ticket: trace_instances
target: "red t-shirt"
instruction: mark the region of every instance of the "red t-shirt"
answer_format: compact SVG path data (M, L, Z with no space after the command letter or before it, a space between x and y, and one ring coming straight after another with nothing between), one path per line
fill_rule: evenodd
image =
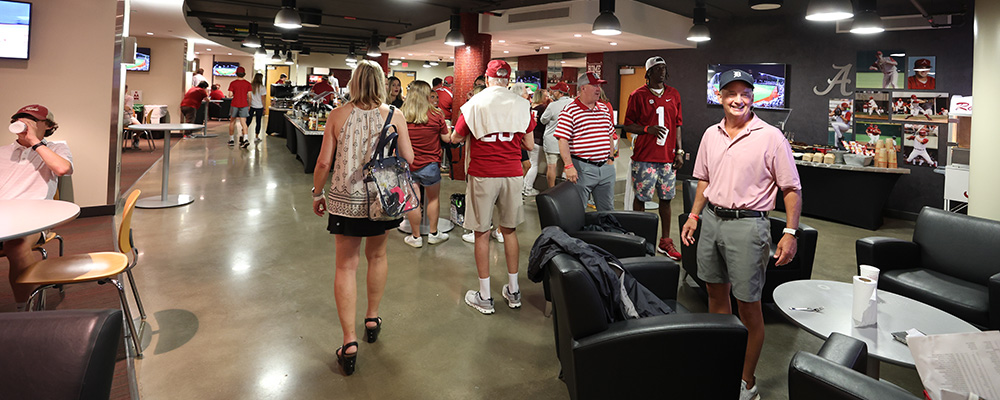
M448 134L448 128L442 114L433 110L428 110L428 122L424 124L417 124L407 123L407 127L409 136L414 153L414 160L410 167L412 171L418 170L433 162L439 162L441 158L440 150L441 134Z
M252 91L252 86L250 82L244 79L238 79L231 82L228 88L228 91L233 93L233 98L231 103L231 107L238 108L249 107L248 93Z
M936 78L928 76L925 83L921 83L917 78L918 77L914 75L907 78L907 83L906 87L909 89L924 90L930 90L935 89L936 85Z
M534 130L536 122L532 119L524 132L513 132L491 133L479 139L472 137L469 143L469 154L470 160L468 174L477 177L515 177L524 175L521 163L521 152L524 133ZM472 132L466 123L463 114L456 123L455 130L458 135L465 136L470 136Z
M638 124L644 126L656 125L663 126L669 130L664 146L656 145L657 136L653 134L647 134L637 135L634 143L632 160L640 162L671 163L675 160L677 126L682 126L681 102L679 92L674 88L664 85L664 91L661 96L657 96L649 89L647 85L643 85L631 93L628 100L625 121L625 125Z
M210 93L210 96L211 100L221 100L225 97L224 93L220 90L215 90Z
M196 108L200 107L202 102L204 98L208 96L206 90L198 87L194 87L189 89L183 97L181 104L180 103L181 107L189 107Z
M452 112L453 96L451 88L442 86L436 89L435 89L438 95L438 107L444 112L444 116L447 120L452 118Z
M333 86L327 82L322 81L315 84L312 88L312 92L319 94L326 92L331 92L335 90ZM333 93L325 97L324 102L328 103L333 100Z

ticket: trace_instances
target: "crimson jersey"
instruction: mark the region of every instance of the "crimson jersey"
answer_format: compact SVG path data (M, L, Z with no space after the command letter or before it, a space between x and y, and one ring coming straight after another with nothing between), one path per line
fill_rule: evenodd
M251 83L246 80L241 78L231 82L228 88L229 92L233 92L233 96L231 106L235 108L249 107L249 100L248 93L253 90Z
M468 174L477 177L513 177L522 176L524 172L521 163L521 153L523 138L526 132L533 131L536 125L535 119L531 119L524 132L505 132L488 134L479 139L472 137L469 141L469 165ZM466 123L463 115L459 117L455 127L455 133L464 136L471 136L472 132Z
M934 77L927 77L926 82L922 83L918 80L916 76L911 76L907 78L907 88L909 89L928 90L935 89L936 85L936 81Z
M634 143L632 160L640 162L673 163L675 156L677 127L682 126L681 102L679 93L675 88L665 85L663 94L659 96L655 95L648 87L648 85L643 85L629 95L625 117L625 125L638 124L644 126L658 125L666 127L669 131L664 146L656 145L657 136L652 134L637 135Z

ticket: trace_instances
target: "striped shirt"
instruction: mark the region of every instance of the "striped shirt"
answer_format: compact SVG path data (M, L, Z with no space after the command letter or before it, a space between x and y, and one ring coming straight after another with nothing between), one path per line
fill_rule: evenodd
M598 102L592 110L577 99L567 105L560 114L554 135L558 139L565 139L569 142L570 155L595 162L605 162L611 155L611 134L615 132L610 110L605 104Z

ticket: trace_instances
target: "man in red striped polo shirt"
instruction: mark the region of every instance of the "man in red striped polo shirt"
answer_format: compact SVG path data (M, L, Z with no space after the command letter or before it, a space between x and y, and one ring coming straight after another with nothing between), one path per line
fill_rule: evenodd
M613 211L615 172L614 166L608 163L613 146L614 126L608 106L598 101L600 97L600 85L607 82L592 71L580 76L578 80L578 98L564 107L559 117L554 135L559 141L560 155L564 162L567 180L575 183L579 191L584 206L592 195L598 211Z

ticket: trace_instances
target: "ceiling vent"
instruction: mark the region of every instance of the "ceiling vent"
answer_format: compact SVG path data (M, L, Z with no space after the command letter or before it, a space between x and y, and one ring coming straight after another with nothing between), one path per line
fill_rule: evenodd
M415 36L415 40L418 41L426 39L433 38L436 36L436 29L432 29L425 31L416 33Z
M517 23L552 19L563 18L568 18L570 15L570 8L566 7L553 9L519 13L516 14L512 13L507 14L508 18L507 23Z
M393 47L397 46L401 44L401 39L397 38L388 38L385 43L386 43L386 47Z
M949 27L952 22L952 15L939 15L933 16L934 23L944 25L941 27L933 27L924 16L918 15L888 16L882 16L881 19L886 31L926 30L929 29L940 29L943 27ZM843 20L837 22L836 33L850 33L853 22L853 20Z

